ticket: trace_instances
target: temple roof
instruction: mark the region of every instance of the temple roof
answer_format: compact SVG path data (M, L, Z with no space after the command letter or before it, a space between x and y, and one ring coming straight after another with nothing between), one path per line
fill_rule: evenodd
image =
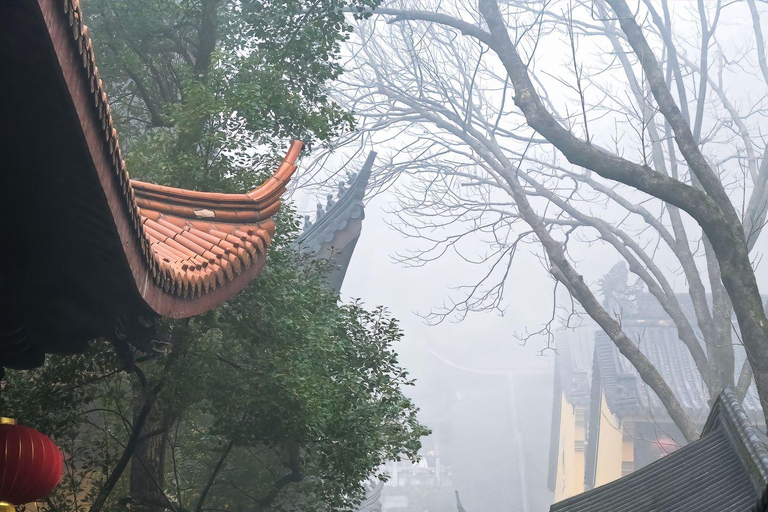
M648 512L682 510L702 512L750 512L768 482L768 452L762 435L751 426L747 415L732 392L725 389L715 402L700 439L620 479L552 505L549 512Z
M130 180L107 97L78 0L21 0L0 3L0 58L6 71L0 81L0 134L5 142L0 147L0 160L7 171L0 192L0 223L7 250L0 253L0 307L5 309L0 321L0 366L24 368L41 364L45 353L81 351L89 338L113 335L117 324L145 325L151 316L187 317L213 309L242 290L261 271L275 226L272 217L280 208L280 198L293 172L302 144L295 141L272 178L255 190L239 194L188 191Z
M600 281L605 308L611 313L620 316L623 330L657 369L668 384L689 416L697 423L702 423L709 411L709 397L704 383L689 350L679 338L676 324L664 310L656 297L644 290L639 282L629 284L629 273L625 261L613 266ZM653 391L644 383L636 370L604 332L596 328L594 345L593 382L599 383L611 412L624 419L629 416L654 418L660 421L670 421L665 408ZM698 329L692 300L689 294L678 293L676 299L683 313L688 319L705 351L703 336ZM754 383L746 395L744 406L748 414L761 422L763 417ZM734 370L738 374L747 358L742 346L734 344Z
M377 152L371 151L363 165L357 173L349 173L346 182L341 180L336 198L332 194L328 195L325 207L318 202L316 219L311 220L309 216L305 217L304 229L298 239L297 244L302 252L317 254L332 243L336 233L346 228L351 221L358 219L362 220L365 216L364 207L364 198Z
M382 508L380 501L381 496L384 485L384 482L379 480L374 480L366 483L366 498L356 507L356 512L381 512Z
M157 284L161 285L164 291L182 297L199 297L236 279L252 265L261 265L276 227L271 217L279 210L281 196L290 177L296 168L294 164L302 143L294 142L286 158L273 176L266 183L247 194L225 194L198 192L156 185L132 180L130 184L137 208L144 239L149 241L149 251L145 251L150 268L158 268L153 272Z
M460 499L459 493L458 491L454 491L455 495L456 504L458 512L466 512L466 510L463 506Z
M709 410L707 389L688 349L679 339L675 327L646 327L638 330L626 329L631 339L640 339L640 349L657 369L673 391L688 415L696 422L702 422ZM610 410L619 417L635 416L653 418L657 421L670 421L664 406L656 395L642 380L637 371L626 358L619 353L618 349L605 333L597 332L595 344L594 372L599 375L599 382ZM759 421L763 417L754 383L745 397L744 407L749 415ZM735 346L735 371L740 369L746 356L743 348Z
M362 222L365 217L365 205L364 200L376 155L372 150L357 173L347 173L347 180L339 182L337 195L328 194L325 207L318 202L315 221L306 216L303 230L296 242L296 246L302 253L310 254L314 257L329 260L332 267L327 279L330 288L339 293L351 258L362 229Z
M69 43L75 47L82 65L80 84L93 102L91 113L98 117L101 141L108 151L110 167L121 187L122 199L135 231L130 235L141 248L145 270L165 293L184 298L198 297L226 284L252 265L261 265L275 229L270 217L278 211L285 186L296 168L295 163L301 148L301 142L294 141L288 154L276 174L260 187L246 194L224 194L190 191L135 181L129 177L104 86L100 77L88 29L85 24L78 0L66 0L58 3L60 12L58 20L45 19L51 32L69 28ZM192 310L178 311L168 308L159 308L158 313L168 316L189 316ZM53 0L40 0L41 7ZM256 276L247 274L243 278L249 280ZM144 273L134 270L137 278Z
M587 405L589 401L594 351L595 334L598 327L590 322L585 325L555 333L555 347L557 353L555 360L556 381L555 394L562 393L569 402L574 405Z

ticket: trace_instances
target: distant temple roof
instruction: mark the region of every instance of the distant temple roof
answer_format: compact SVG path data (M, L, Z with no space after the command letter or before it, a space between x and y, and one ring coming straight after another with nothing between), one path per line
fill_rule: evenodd
M642 337L641 350L655 366L674 393L689 416L695 421L702 421L709 410L707 389L688 349L678 338L676 329L667 327L650 327L638 332L629 332L630 337L635 334ZM656 395L642 380L637 371L625 357L620 354L616 346L604 332L596 333L594 372L598 372L601 384L608 406L613 413L620 417L633 416L649 416L660 420L668 417L665 407ZM763 416L755 388L752 384L744 400L744 406L750 416L759 420ZM741 369L745 356L744 350L735 350L736 368Z
M328 278L329 284L336 292L340 291L351 257L361 232L365 211L364 199L377 152L371 151L357 174L348 173L347 180L339 182L338 195L328 194L325 207L318 202L316 218L312 221L309 216L305 216L304 228L297 241L297 247L302 252L316 257L330 260L333 267Z
M597 326L591 323L587 325L559 332L555 336L555 347L557 354L555 361L556 382L555 387L555 394L562 392L570 403L576 405L585 405L589 402L592 370L593 365L595 336Z
M629 285L626 264L620 263L612 268L601 281L606 310L620 316L623 330L639 347L642 352L658 370L663 378L669 385L688 415L696 422L703 422L709 411L709 397L704 383L689 350L679 338L677 327L652 294L644 291L639 284ZM599 382L609 407L613 413L621 417L636 415L653 417L659 420L669 417L665 408L654 392L644 383L634 366L621 354L616 346L602 330L596 329L594 348L593 382ZM753 384L743 403L749 415L760 420L763 416L755 388ZM676 299L697 333L696 320L690 295L685 293L676 294ZM735 371L739 372L747 356L742 347L734 345ZM703 346L703 337L699 335Z
M264 184L247 194L223 194L190 191L135 181L130 182L144 238L149 241L149 251L144 251L148 266L152 269L155 281L167 293L183 297L199 297L215 289L223 287L240 276L253 265L263 266L267 248L276 229L272 217L280 208L280 197L285 190L285 185L296 168L294 164L302 143L294 142L286 158L273 176ZM167 311L167 316L177 316L176 310Z
M366 488L367 492L366 497L358 506L356 509L357 512L381 512L382 508L382 504L379 502L385 482L375 480L367 483Z
M623 330L659 372L672 391L687 415L696 425L702 425L709 412L709 393L689 349L679 338L676 325L663 310L654 295L634 289L629 293L614 285L606 297L606 306L614 311L620 308ZM635 367L621 354L616 346L604 332L600 330L595 335L592 389L585 460L585 484L591 488L595 481L602 412L600 402L604 396L608 408L619 420L651 425L655 431L663 432L677 442L684 445L683 437L655 392L644 382ZM741 410L757 424L765 423L755 387L753 383L748 390ZM678 294L677 300L694 327L695 317L689 294ZM739 372L747 356L743 347L734 344L734 370Z
M453 491L455 492L455 496L456 504L458 512L467 512L465 508L463 506L460 499L459 492L460 491Z
M88 339L113 333L117 319L157 316L185 317L208 311L242 290L261 271L275 226L271 218L280 208L280 197L295 168L302 143L295 141L274 176L260 187L246 194L221 194L174 189L130 180L102 80L96 66L92 44L77 0L28 0L0 3L0 53L5 71L0 82L0 101L2 105L0 161L6 170L0 193L0 226L3 230L6 250L0 257L0 304L5 310L0 322L0 366L24 368L42 364L45 352L81 351Z
M749 419L733 393L727 389L717 398L700 439L620 479L552 505L549 512L650 512L680 510L689 510L699 512L750 512L768 483L768 452L762 435L750 425Z

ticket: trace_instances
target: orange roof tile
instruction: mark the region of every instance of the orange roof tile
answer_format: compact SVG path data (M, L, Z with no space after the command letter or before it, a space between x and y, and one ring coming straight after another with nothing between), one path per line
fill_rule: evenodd
M275 176L251 193L266 198L261 200L254 199L248 194L230 194L204 193L150 184L134 180L130 182L144 234L149 242L150 257L156 263L159 283L166 292L184 296L199 296L234 279L264 255L276 228L271 218L279 207L279 197L285 190L285 184L295 169L294 163L301 148L301 143L295 142Z
M272 217L280 209L280 198L296 168L296 161L302 149L301 141L293 141L285 158L272 177L249 193L231 194L192 191L136 181L129 178L104 86L99 74L89 33L84 23L78 0L38 0L55 47L58 41L59 59L75 103L85 94L90 100L91 115L95 113L95 121L84 112L79 112L86 140L92 154L105 150L106 167L110 168L133 234L120 233L122 239L131 235L133 240L123 240L123 245L134 245L139 248L142 262L138 262L130 248L125 250L139 291L151 308L163 315L177 317L187 316L211 309L236 293L258 274L263 265L275 226ZM213 295L200 306L159 298L158 292L186 301ZM60 49L66 37L76 51L71 55ZM110 204L120 232L122 223L116 214L117 205ZM219 293L215 292L238 280L242 281ZM94 158L98 172L104 172L98 158ZM154 285L154 291L147 286L150 275ZM102 133L92 140L93 128ZM81 67L80 73L73 71L72 67ZM109 197L110 187L104 186Z

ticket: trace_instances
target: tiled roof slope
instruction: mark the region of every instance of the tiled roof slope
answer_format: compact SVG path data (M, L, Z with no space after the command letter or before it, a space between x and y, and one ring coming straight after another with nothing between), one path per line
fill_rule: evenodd
M149 264L157 268L156 280L166 292L185 297L198 297L237 278L243 271L263 258L276 228L272 218L280 206L280 196L285 190L285 185L296 168L294 163L302 144L295 142L276 174L262 186L247 194L224 194L196 192L135 181L131 182L144 237L149 241Z
M633 339L640 339L640 349L656 367L664 379L670 386L688 415L698 422L702 422L709 410L707 391L688 349L678 338L676 329L669 327L651 327L636 331L628 330L627 334ZM660 420L668 417L665 407L653 391L644 383L634 367L618 350L605 333L598 331L595 336L595 366L594 371L599 373L601 386L610 410L621 417L634 416L650 417ZM744 400L744 407L748 415L758 421L763 417L755 388L752 384ZM735 366L738 372L744 362L745 354L743 348L736 346L735 351Z
M280 208L280 198L293 172L302 144L295 140L274 176L261 186L247 194L223 194L187 191L130 180L104 87L97 68L92 44L78 0L37 0L39 4L71 94L81 120L85 137L109 200L124 246L132 246L125 251L140 292L151 308L161 315L179 317L192 315L212 308L233 295L258 274L266 256L266 249L274 232L272 217ZM238 280L245 281L195 304L162 299L163 294L186 300L203 297ZM124 229L122 216L126 216L131 233ZM149 290L147 279L152 280L156 290ZM109 197L116 190L119 197Z
M309 216L305 217L304 228L297 241L297 245L302 252L315 254L323 252L333 241L336 233L346 228L351 221L358 219L362 220L365 216L364 207L364 198L377 152L371 151L357 174L350 175L347 184L341 183L337 199L334 199L330 194L324 211L322 205L318 203L318 213L314 221L310 221Z
M570 403L576 405L587 405L589 401L595 336L598 327L591 323L586 325L556 333L555 338L555 347L557 351L555 362L555 369L560 380L560 387L555 393L562 392Z
M551 512L750 512L765 485L768 472L768 453L756 430L751 427L744 411L731 391L725 390L716 401L700 439L647 466L613 482L552 505Z
M315 258L328 260L332 266L326 279L329 288L336 293L340 292L353 252L362 230L362 222L365 217L365 206L364 199L377 153L371 150L357 174L349 173L347 183L340 182L338 195L335 200L333 195L329 194L325 210L321 204L317 205L318 213L313 223L306 215L303 230L295 243L298 250Z

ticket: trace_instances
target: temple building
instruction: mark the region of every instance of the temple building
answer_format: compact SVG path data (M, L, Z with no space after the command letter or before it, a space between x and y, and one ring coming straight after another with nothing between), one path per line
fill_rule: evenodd
M673 452L685 444L682 434L669 416L662 403L603 332L596 335L592 394L585 471L585 489L590 489L615 480L649 464ZM689 352L678 338L675 327L645 327L643 331L644 338L640 348L656 367L670 386L687 414L699 427L703 425L709 411L708 394ZM756 425L765 425L756 391L753 385L747 393L742 405L745 414ZM737 369L743 362L744 354L741 350L737 359Z
M593 351L596 325L590 324L557 334L557 356L555 360L555 372L548 480L549 491L553 493L554 501L558 501L584 491L585 455L592 375Z
M683 436L656 395L644 382L636 370L601 329L592 322L558 336L552 435L550 446L549 486L556 502L622 478L674 452L686 444ZM687 413L701 430L710 411L710 397L688 349L678 337L677 327L653 296L640 288L627 286L627 269L619 264L603 280L605 307L610 311L620 311L624 332L637 343L641 351L659 371ZM748 391L740 408L755 426L765 425L754 384ZM692 305L687 295L679 294L678 300L685 314L695 323ZM745 358L743 349L737 346L734 351L736 371L741 368Z
M303 253L309 254L314 258L328 260L331 266L327 279L329 287L339 294L354 250L362 230L362 222L365 217L365 207L364 200L377 152L371 151L358 172L348 174L347 179L339 182L337 195L328 194L325 208L321 203L317 203L317 213L313 221L307 214L304 224L303 230L297 240L297 249Z
M719 395L705 424L700 439L624 477L552 505L549 512L646 512L669 511L723 512L752 512L768 483L768 452L765 435L752 425L750 419L733 392L726 390Z
M254 190L240 194L189 191L130 180L107 97L78 0L31 0L3 2L0 20L0 53L6 69L0 82L0 96L2 104L0 157L5 169L5 182L0 191L0 227L7 241L0 257L0 304L5 312L0 320L0 367L27 369L43 364L46 353L70 353L83 350L89 340L100 336L148 351L154 339L153 320L159 316L182 318L209 311L236 294L261 272L275 227L272 218L280 207L280 199L295 168L302 144L296 140L272 178Z

